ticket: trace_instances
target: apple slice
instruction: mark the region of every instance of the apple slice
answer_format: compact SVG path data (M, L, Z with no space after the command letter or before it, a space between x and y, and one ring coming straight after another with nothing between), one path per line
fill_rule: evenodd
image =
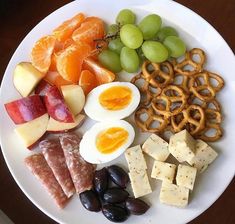
M84 106L85 102L85 96L82 88L78 85L64 85L66 86L61 86L61 90L64 97L66 103L70 109L73 114L74 115L75 115L79 114L82 110Z
M46 109L39 95L33 95L28 97L27 97L16 100L5 104L5 107L8 114L15 124L21 124L35 119L41 116L46 113Z
M39 95L44 96L46 93L52 86L50 83L43 79L43 80L40 81L36 87L34 93Z
M23 97L27 97L34 89L39 82L44 76L44 74L39 71L29 62L20 62L16 67L14 71L13 80L14 85L17 90Z
M51 117L50 117L47 128L47 131L52 133L56 133L65 132L69 130L73 129L79 126L83 123L85 119L85 115L81 114L79 114L75 117L74 121L75 119L74 123L65 123L57 121Z
M64 99L58 88L56 86L52 86L46 93L44 97L44 102L47 109L48 114L54 119L61 122L68 123L73 123L74 121L73 115L66 104Z
M29 149L46 133L46 130L48 125L49 117L47 113L35 119L23 124L17 125L17 127L15 129L16 134L18 135L23 142L25 146Z

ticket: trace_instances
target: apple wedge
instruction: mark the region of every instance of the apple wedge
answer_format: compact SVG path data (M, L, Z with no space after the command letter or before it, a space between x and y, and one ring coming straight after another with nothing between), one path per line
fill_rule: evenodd
M27 97L34 89L36 86L44 76L44 74L39 71L29 62L20 62L16 67L14 71L13 80L14 85L17 90L23 97Z
M46 93L52 86L50 83L43 79L43 80L40 81L36 87L34 93L40 95L40 96L44 96Z
M34 95L27 97L23 98L7 103L4 105L6 110L8 114L15 124L20 124L28 122L37 118L47 113L46 109L39 95Z
M52 133L56 133L65 132L69 130L73 129L79 126L83 123L85 119L85 115L81 114L79 114L75 117L74 122L75 123L65 123L57 121L51 117L50 117L47 128L47 131Z
M75 116L81 112L84 106L85 102L85 96L82 88L78 85L63 85L65 86L61 86L61 90L64 97L66 103L70 109L73 114Z
M49 118L48 114L47 113L35 119L23 124L17 125L17 127L15 129L16 134L18 135L23 142L25 146L29 149L45 134L47 129Z

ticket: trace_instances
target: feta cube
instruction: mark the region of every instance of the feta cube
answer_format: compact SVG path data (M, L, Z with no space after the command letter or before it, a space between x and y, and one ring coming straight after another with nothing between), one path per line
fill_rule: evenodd
M125 157L127 161L130 172L132 170L146 170L147 168L146 162L141 148L140 145L138 145L127 149L125 153Z
M201 173L206 170L209 165L210 164L215 160L218 155L217 152L212 149L208 144L201 140L197 140L196 143L196 149L195 156L190 160L188 162L190 165L198 169L199 172Z
M196 140L195 141L191 135L190 135L186 129L182 131L172 136L171 136L169 144L169 150L172 155L180 162L183 163L181 162L187 161L187 162L191 161L194 156L195 156Z
M191 190L193 190L194 184L196 177L197 170L196 168L185 165L183 165L179 164L178 167L176 178L176 183L178 186L182 186L187 188Z
M172 164L164 162L159 161L155 161L153 167L151 175L152 178L155 178L160 180L165 181L172 183L174 179L175 174L176 166L175 164Z
M142 147L142 150L147 154L156 160L161 161L165 161L169 155L170 154L168 148L168 143L157 135L156 134L152 134L144 143Z
M152 192L152 191L147 174L148 173L144 170L139 171L137 170L131 170L129 173L130 180L132 189L134 194L134 197L137 198L148 194Z
M160 193L160 202L166 204L179 207L186 207L188 203L189 193L189 189L181 186L178 186L174 184L167 182L163 181Z

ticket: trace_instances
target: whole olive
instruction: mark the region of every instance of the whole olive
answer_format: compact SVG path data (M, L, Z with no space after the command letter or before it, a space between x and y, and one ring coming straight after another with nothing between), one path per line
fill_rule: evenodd
M93 182L94 186L95 189L98 194L103 194L108 187L108 173L106 168L102 168L102 169L95 171L94 178Z
M126 188L126 187L130 180L129 181L129 177L128 174L120 167L115 165L111 165L113 166L108 167L108 172L111 180L120 187L122 188Z
M87 210L97 212L101 210L101 204L98 197L97 196L95 192L91 190L88 190L79 194L80 200L82 204Z
M136 198L137 199L133 198L128 198L126 201L126 207L129 211L132 214L137 215L141 215L145 213L149 208L149 205L145 203L145 202L141 200Z
M114 205L107 204L102 207L102 211L105 217L109 220L113 222L114 222L118 223L123 222L128 218L128 214L127 210L118 206Z
M103 196L103 198L106 202L111 203L120 203L124 201L128 198L129 194L128 192L120 188L111 188L106 191L105 192Z

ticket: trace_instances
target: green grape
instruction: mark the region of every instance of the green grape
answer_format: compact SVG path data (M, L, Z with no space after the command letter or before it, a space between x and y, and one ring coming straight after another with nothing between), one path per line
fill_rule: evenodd
M119 31L119 26L116 24L111 24L108 28L107 35L111 36L117 34Z
M108 45L108 48L113 51L119 54L120 54L121 51L124 46L124 44L122 43L120 38L116 38L116 39L110 41Z
M174 36L170 36L166 37L166 38L163 43L168 49L171 57L177 58L178 57L182 56L186 51L186 46L184 42L178 37Z
M164 27L162 27L157 34L158 39L162 42L163 42L166 37L171 36L178 36L178 34L176 30L172 27L168 26Z
M138 71L140 62L139 59L137 52L133 49L131 49L127 47L123 47L121 51L120 58L122 68L127 72L132 73Z
M141 30L143 34L144 40L146 40L153 39L156 35L160 28L162 23L161 17L155 14L151 14L143 18L141 22L139 23L139 27Z
M116 72L120 72L122 69L119 56L118 54L110 50L104 50L99 54L98 58L99 62L106 68L116 73Z
M116 23L120 24L121 26L127 24L134 24L136 19L136 18L135 14L130 10L128 9L124 9L120 11L116 18Z
M120 36L121 40L125 46L126 46L132 49L136 49L140 47L142 45L143 41L143 35L140 29L136 26L132 24L127 24L123 26L122 25L120 32Z
M143 52L141 47L136 50L140 60L140 64L141 63L146 59Z
M168 51L166 47L161 43L156 41L145 41L142 46L142 50L146 58L152 62L160 63L166 60L167 60L168 56Z

